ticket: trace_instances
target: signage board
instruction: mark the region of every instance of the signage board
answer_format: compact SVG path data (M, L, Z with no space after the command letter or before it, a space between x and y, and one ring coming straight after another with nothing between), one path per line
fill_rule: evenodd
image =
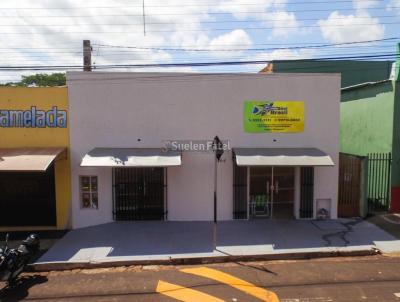
M244 131L248 133L286 133L304 132L304 101L245 101L244 106Z
M60 110L57 106L53 106L50 110L41 110L35 106L31 106L28 110L9 110L0 108L0 128L67 128L67 110Z

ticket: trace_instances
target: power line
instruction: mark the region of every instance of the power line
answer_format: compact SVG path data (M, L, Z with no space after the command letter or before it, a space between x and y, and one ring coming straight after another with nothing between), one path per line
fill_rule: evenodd
M1 15L1 18L79 18L83 17L87 18L108 17L142 17L142 14L99 14L67 15L22 15L18 14L13 16L7 15ZM243 14L247 15L260 14L266 14L266 11L238 11L236 12L209 12L197 13L193 12L177 13L153 13L149 12L145 14L148 16L194 16L198 15L202 16L209 15L231 15L233 14L238 15ZM300 12L304 13L323 12L331 12L335 10L346 11L355 11L355 8L332 8L328 9L320 9L284 10L284 12L289 13L295 13ZM382 10L386 10L386 7L374 7L369 9L369 11ZM391 6L391 8L396 9L400 9L400 6Z
M355 50L353 47L339 48L335 48L333 49L329 47L324 48L320 47L309 47L265 48L253 48L245 49L247 48L235 49L187 49L176 49L177 50L191 53L191 51L205 53L212 52L210 53L227 52L237 53L240 52L253 51L257 52L287 50L298 50L302 51L307 50L320 49L319 53L333 53L338 54L349 53L351 50L351 54L377 54L377 52L372 53L371 50L367 53L363 53L358 49L359 47ZM3 59L16 59L20 60L20 56L26 56L22 59L30 60L37 59L49 59L59 54L70 54L72 57L81 56L82 52L44 52L22 52L18 53L17 57L15 52L0 52ZM164 48L146 48L142 51L140 47L131 51L110 51L105 48L98 47L102 49L102 56L120 56L120 57L136 55L147 54L152 51L169 51L175 49ZM371 47L377 51L382 48L386 49L389 48L395 48L395 45L385 45L381 46L360 46L366 48ZM59 60L58 55L55 59ZM12 54L8 56L7 54Z
M143 26L143 23L119 23L115 24L109 23L81 23L77 24L0 24L0 27L26 27L30 28L35 27L47 27L49 26L53 27L57 26L64 27L69 27L92 26ZM201 23L202 24L213 24L236 23L252 23L263 22L267 21L272 22L286 21L288 19L284 19L280 19L254 20L231 20L209 21L189 22L185 22L179 23L180 25L195 24ZM176 23L170 22L146 22L146 25L173 25ZM322 20L319 18L300 18L295 20L300 22L304 21L315 21ZM398 15L385 15L381 16L373 16L373 18L379 18L383 19L388 18L398 18ZM364 19L370 19L372 16L368 16L364 17L354 17L353 20ZM346 17L341 17L339 18L331 18L328 20L346 20Z
M196 52L196 51L200 52L221 51L235 51L246 50L244 51L253 50L259 50L263 51L270 50L275 50L298 49L309 49L331 47L360 44L377 42L398 40L400 37L393 37L389 38L379 39L359 41L336 43L324 44L309 46L283 47L279 48L258 48L236 49L210 49L188 48L174 48L152 47L128 46L115 45L103 44L99 44L93 43L93 45L104 47L114 48L135 49L155 50L170 51L192 51Z
M151 58L141 57L134 58L120 57L124 62L126 64L131 63L152 63L156 61L163 62L173 63L186 62L194 58L186 57L171 59L160 59L156 60ZM36 58L32 59L26 58L12 58L8 57L3 59L10 60L18 60L19 63L28 64L34 64L39 62L37 61L42 61L40 64L59 63L61 62L57 57L51 58ZM313 59L316 60L322 59L328 55L343 56L351 56L372 55L376 56L383 55L388 55L388 53L382 52L371 54L371 52L366 52L362 53L358 52L353 52L351 53L325 53L318 56L313 56ZM111 60L109 56L97 55L96 60L97 62L106 61L113 61L116 65L117 59L113 59ZM66 61L61 61L65 65L71 65L75 64L80 63L82 57L75 57L77 58ZM196 58L196 62L201 63L210 61L210 57L199 57L201 58ZM284 56L285 59L295 59L299 58L299 55L295 54L289 54ZM243 56L229 56L229 60L239 60L243 59ZM259 59L261 60L265 58L265 60L270 60L271 54L265 54L265 56L260 56ZM303 57L307 57L306 53Z
M109 57L118 57L126 62L130 61L137 62L154 62L155 59L152 59L148 57L149 52L140 51L121 54L119 53L107 53L97 54L96 57L97 61L102 60L110 60ZM313 59L323 58L328 55L343 56L380 55L386 55L388 52L361 52L358 50L353 50L345 48L341 49L343 52L335 50L325 49L317 54L308 54L313 56ZM17 60L25 63L43 61L47 63L52 62L59 62L60 60L58 56L45 56L41 55L37 56L27 55L25 57L22 55L18 57L12 56L2 56L3 60ZM74 64L81 61L81 54L78 56L73 56L67 61L63 60L64 63L69 62L68 64ZM174 62L184 62L194 58L189 55L187 56L181 56L172 60ZM299 54L293 53L295 54L285 54L284 58L298 58ZM242 59L244 55L230 55L229 59ZM210 55L205 57L196 57L196 61L203 60L209 60ZM159 58L158 61L172 61L168 58ZM274 53L265 53L266 59ZM306 52L303 56L308 56Z
M125 5L123 6L86 6L64 7L0 7L0 10L70 10L93 9L102 9L125 8L142 8L142 5ZM204 3L186 4L188 3L176 5L172 4L162 5L146 5L146 7L153 7L157 8L174 7L221 7L222 5L213 3L205 4ZM233 4L225 3L223 6L226 7L231 7L254 6L268 6L257 3L237 3ZM295 1L297 2L290 3L290 5L319 4L328 4L333 2L329 1ZM333 3L346 3L352 4L354 2L351 0L337 0ZM286 1L280 2L275 1L273 5L284 5L288 4ZM375 0L365 0L362 2L375 2Z
M82 52L80 43L79 46L73 47L18 47L14 46L16 45L11 45L7 47L0 47L0 50L7 50L11 49L16 50L50 50L48 49L55 50L61 50L70 49L76 50L76 52ZM276 43L270 42L272 43L254 43L251 45L258 46L263 46L267 45L280 46L284 47L288 45L295 45L299 47L317 45L321 44L321 42L308 42L302 43L294 42ZM234 46L243 46L243 44L214 44L214 46L223 46L227 47ZM377 40L382 43L393 43L392 39L399 39L396 37L391 37L393 38L382 39L382 41ZM186 44L181 46L184 48L195 47L199 46L197 45ZM380 46L364 45L360 45L357 47L383 47L384 45ZM169 47L173 48L175 46L168 46L168 45L164 47ZM5 43L1 44L5 46Z
M304 28L320 28L320 25L304 25L300 26L286 26L264 27L242 27L241 29L250 31L253 30L263 30L286 29L298 29L299 27ZM132 34L132 32L126 31L114 31L110 32L100 31L62 31L62 33L67 34ZM351 26L347 25L324 25L323 27L333 28L361 26L380 25L387 25L400 24L400 22L382 22L377 24L375 23L353 24ZM60 34L60 31L55 31L51 32L43 32L45 33L37 32L0 32L0 34L15 35L49 35ZM234 28L206 28L202 29L181 29L177 31L184 32L197 32L220 31L231 31L236 29ZM158 33L162 33L175 32L178 30L147 30L147 32Z
M173 67L193 67L216 66L248 65L261 64L265 64L271 61L269 60L248 60L244 61L226 61L204 62L197 62L175 63L163 63L141 64L121 64L101 65L97 65L95 69L104 69L127 68L137 68L160 67L166 68ZM20 70L42 70L65 69L82 69L83 65L35 65L37 66L31 65L22 65L20 66L0 66L0 70ZM323 60L327 61L340 60L346 60L385 59L396 58L398 54L394 53L390 53L382 55L375 55L353 56L342 56L338 57L318 58L319 61ZM314 59L310 59L310 61L317 61Z

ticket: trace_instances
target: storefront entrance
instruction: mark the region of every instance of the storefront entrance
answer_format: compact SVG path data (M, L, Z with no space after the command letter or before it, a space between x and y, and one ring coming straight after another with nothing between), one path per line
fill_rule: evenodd
M114 215L114 219L118 221L125 220L163 220L165 215L164 206L165 189L164 180L164 168L115 168L113 171Z
M270 218L287 219L294 218L295 183L295 167L249 167L249 185L250 189L249 196L249 210L250 218L259 218L263 217Z
M44 172L0 172L0 190L1 194L0 203L0 226L56 226L56 208L55 185L55 174L54 165L52 165Z

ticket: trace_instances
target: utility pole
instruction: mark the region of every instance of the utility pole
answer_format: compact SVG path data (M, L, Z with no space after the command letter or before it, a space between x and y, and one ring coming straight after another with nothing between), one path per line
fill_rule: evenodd
M92 49L91 45L90 40L83 40L83 70L88 72L92 71L91 53Z
M212 146L213 146L213 151L215 152L214 167L214 189L213 202L214 214L213 235L213 246L215 251L217 247L217 207L218 209L217 200L217 180L218 176L217 172L218 168L218 163L220 160L224 152L223 145L221 141L218 136L215 136Z

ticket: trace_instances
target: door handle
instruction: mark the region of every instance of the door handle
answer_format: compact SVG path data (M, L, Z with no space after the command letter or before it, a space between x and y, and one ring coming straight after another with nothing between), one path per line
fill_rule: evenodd
M144 182L143 191L144 195L146 195L146 182Z
M276 181L275 186L275 193L278 194L279 192L279 183L280 182Z
M269 194L270 192L270 186L269 181L267 181L266 186L266 193Z

